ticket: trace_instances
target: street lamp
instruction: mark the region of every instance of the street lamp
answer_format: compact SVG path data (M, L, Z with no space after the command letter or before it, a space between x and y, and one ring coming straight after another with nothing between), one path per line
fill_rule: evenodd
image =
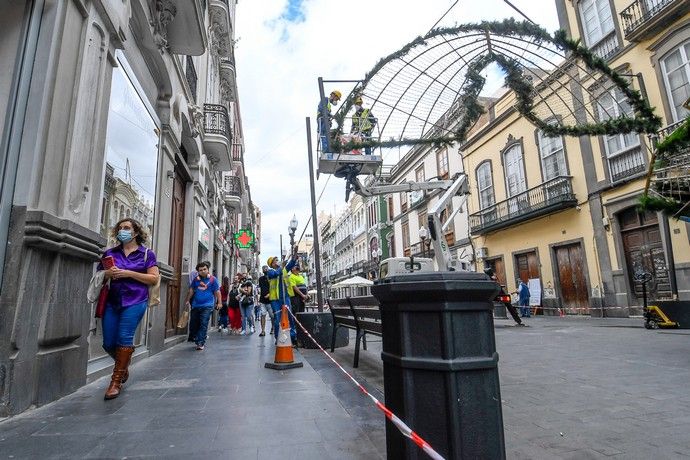
M419 230L419 236L421 240L422 246L422 256L425 257L426 255L426 247L425 242L428 236L428 232L426 228L423 225Z
M296 231L298 227L298 222L295 215L293 213L293 217L290 222L288 229L290 238L290 242L291 248L293 247L295 243L294 239Z

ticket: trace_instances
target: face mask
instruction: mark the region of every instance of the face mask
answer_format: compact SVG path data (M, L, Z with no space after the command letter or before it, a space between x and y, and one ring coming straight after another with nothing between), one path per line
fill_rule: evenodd
M360 105L356 105L355 107L357 111L362 110L362 106Z
M132 232L131 230L119 230L117 236L117 238L120 242L125 243L129 242L133 239Z

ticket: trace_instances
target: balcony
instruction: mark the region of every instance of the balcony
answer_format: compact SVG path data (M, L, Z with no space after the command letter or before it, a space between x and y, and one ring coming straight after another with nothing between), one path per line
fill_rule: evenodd
M690 3L686 0L636 0L623 10L620 14L622 21L625 38L629 41L641 41L651 37L663 29L670 27L672 22L690 11Z
M232 166L230 154L230 140L232 136L227 108L225 106L216 104L204 104L204 151L215 170L222 171L227 171L231 170Z
M230 52L231 58L221 58L220 62L221 90L221 94L222 102L231 102L236 100L236 73L234 57L234 53Z
M188 86L190 90L192 99L196 105L197 95L197 88L198 78L196 70L191 56L186 56L186 64L185 75Z
M190 55L197 56L204 54L206 48L207 40L204 24L205 13L199 0L170 0L166 2L160 2L162 11L155 11L158 17L154 19L154 28L165 29L167 44L172 54Z
M598 42L590 47L592 52L599 57L604 60L608 60L619 50L620 46L617 35L616 35L615 31L611 31L608 35Z
M546 182L540 185L469 216L470 232L475 235L479 235L504 228L558 211L576 206L577 201L572 188L572 178L568 176L561 176Z
M230 175L226 175L223 179L223 198L226 205L230 208L239 211L241 207L241 181L240 177Z
M425 241L424 245L420 242L411 245L409 249L409 254L406 254L406 256L418 257L433 258L435 253L434 248L430 245L431 241Z
M641 144L622 153L608 159L610 173L612 183L627 180L647 171L646 155Z
M209 5L209 11L211 23L210 29L211 31L211 41L210 45L213 53L221 57L229 57L232 53L232 49L233 45L232 40L232 26L230 9L228 4L228 0L210 0Z
M335 248L335 252L338 252L352 243L352 235L348 234L344 239L337 244Z

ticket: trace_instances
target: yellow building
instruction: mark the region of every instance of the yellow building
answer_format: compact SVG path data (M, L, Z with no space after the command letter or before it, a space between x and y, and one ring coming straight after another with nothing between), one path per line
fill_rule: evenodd
M507 92L486 101L487 115L474 128L461 148L465 170L470 178L469 225L476 256L483 267L491 266L510 291L515 290L517 278L539 280L543 305L547 314L562 306L568 313L619 316L641 313L642 289L634 280L635 273L644 270L653 276L647 287L649 298L673 298L690 299L690 246L688 225L657 213L638 213L637 204L644 187L654 141L646 136L634 134L609 136L548 138L514 110L514 93ZM641 91L665 122L659 136L666 136L673 126L690 114L681 104L690 96L690 2L684 0L556 0L561 27L573 38L578 38ZM582 77L581 85L596 94L599 104L616 106L622 95L617 91L606 86L592 90L598 83Z

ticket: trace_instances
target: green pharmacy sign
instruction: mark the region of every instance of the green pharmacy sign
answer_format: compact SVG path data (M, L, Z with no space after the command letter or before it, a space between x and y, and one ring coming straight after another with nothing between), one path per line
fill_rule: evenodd
M250 229L241 229L234 234L234 240L237 246L238 247L243 249L250 248L254 243L255 237L253 233Z

